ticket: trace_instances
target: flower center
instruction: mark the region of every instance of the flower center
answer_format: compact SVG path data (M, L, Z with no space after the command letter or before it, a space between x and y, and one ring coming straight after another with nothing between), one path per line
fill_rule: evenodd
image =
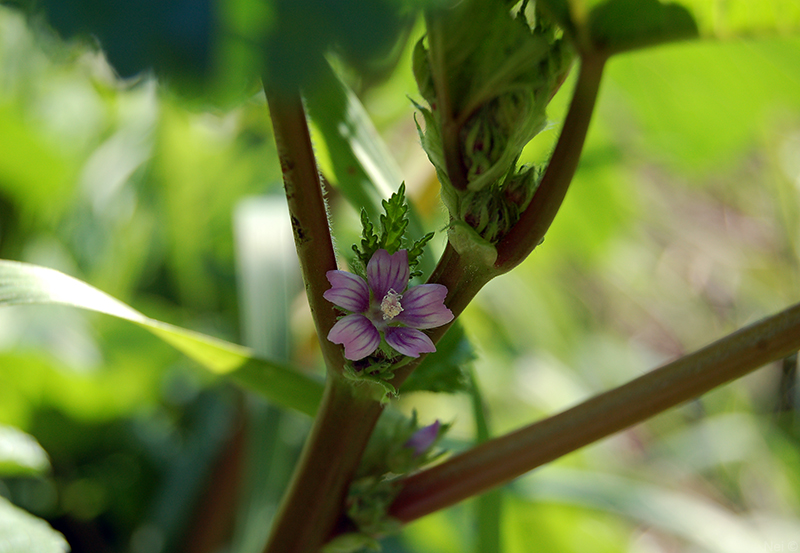
M402 298L402 295L397 293L392 289L390 289L382 300L380 306L382 314L383 320L390 320L400 314L403 310L399 300Z

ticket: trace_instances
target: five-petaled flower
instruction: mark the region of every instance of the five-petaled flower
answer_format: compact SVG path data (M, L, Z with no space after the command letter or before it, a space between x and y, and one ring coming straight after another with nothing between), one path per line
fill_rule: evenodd
M388 345L401 354L412 357L435 351L435 347L430 338L420 330L438 327L453 320L453 314L443 303L447 293L447 287L437 284L423 284L406 289L410 275L407 250L400 250L393 254L384 249L378 249L367 264L367 280L350 273L338 270L329 271L325 274L332 287L323 293L324 298L350 313L337 321L328 334L328 338L331 342L344 345L346 358L355 361L362 359L374 353L380 345L382 335Z

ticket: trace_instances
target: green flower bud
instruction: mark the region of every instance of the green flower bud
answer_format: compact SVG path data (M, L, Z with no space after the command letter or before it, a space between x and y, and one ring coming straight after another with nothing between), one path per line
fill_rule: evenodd
M538 187L541 178L541 174L538 168L530 165L525 165L517 173L507 178L504 183L502 188L503 198L508 204L516 206L521 213L528 205Z

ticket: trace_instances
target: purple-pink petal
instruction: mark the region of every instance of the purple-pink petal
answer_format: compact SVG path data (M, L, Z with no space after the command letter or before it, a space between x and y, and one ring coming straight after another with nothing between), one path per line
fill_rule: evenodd
M380 301L390 289L401 295L408 284L410 274L407 250L400 250L390 255L386 249L379 249L374 253L367 266L367 280L375 298Z
M403 310L394 320L416 329L427 329L441 326L453 320L454 316L451 310L446 307L443 303L448 291L445 286L438 284L425 284L411 287L403 296L402 302Z
M440 422L438 419L432 424L418 429L407 441L404 445L406 447L414 450L414 455L418 457L427 451L433 444L438 436L440 426Z
M345 358L355 361L362 359L375 351L380 343L380 333L370 321L365 316L358 314L352 314L344 317L334 324L326 338L336 344L343 344L345 349Z
M322 294L325 299L346 310L357 313L363 313L368 309L370 299L369 290L367 284L361 277L344 271L336 270L326 272L326 276L332 287Z
M387 327L385 331L385 337L387 344L400 353L407 356L416 358L422 353L429 353L437 351L434 345L428 336L419 330L413 328L401 327Z

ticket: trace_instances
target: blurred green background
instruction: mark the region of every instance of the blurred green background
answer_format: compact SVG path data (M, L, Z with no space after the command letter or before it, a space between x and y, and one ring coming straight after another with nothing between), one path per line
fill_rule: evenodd
M520 268L488 285L461 318L478 354L473 368L485 398L491 431L497 435L565 408L800 299L800 39L774 37L761 40L683 43L626 55L610 61L581 165L563 208L544 242ZM254 344L243 308L253 301L241 275L246 243L234 237L245 198L281 192L266 102L255 90L225 108L184 97L148 75L119 79L98 50L78 41L62 42L11 8L0 6L0 257L54 267L102 289L150 316L237 342ZM50 522L78 552L208 551L198 536L207 508L224 503L214 488L232 489L230 463L266 456L269 470L244 473L252 482L260 473L265 497L239 500L239 520L255 520L262 534L309 421L298 415L276 413L256 398L212 377L155 338L125 322L68 308L17 307L0 309L0 423L32 434L48 454L53 469L41 475L12 475L0 481L0 496ZM800 459L793 373L773 365L682 407L543 468L503 488L500 542L505 552L721 552L786 551L800 540ZM417 98L408 48L396 50L397 66L344 71L394 155L427 230L441 231L446 222L434 173L418 143L410 98ZM440 553L477 550L472 501L418 521L384 544L387 552ZM289 346L273 354L315 373L319 371L313 328L300 289L286 283L291 294L261 325L284 319ZM404 411L419 410L421 422L452 421L451 447L467 447L475 435L469 397L415 393L399 400ZM569 81L549 109L553 124L525 150L528 161L544 161L557 136L571 87ZM345 252L357 236L357 219L333 184L330 200L337 246ZM258 551L241 522L227 551ZM325 142L314 134L323 174L332 175ZM244 421L262 420L269 431L257 436ZM273 226L252 240L271 241L281 230ZM412 41L423 31L408 26Z

